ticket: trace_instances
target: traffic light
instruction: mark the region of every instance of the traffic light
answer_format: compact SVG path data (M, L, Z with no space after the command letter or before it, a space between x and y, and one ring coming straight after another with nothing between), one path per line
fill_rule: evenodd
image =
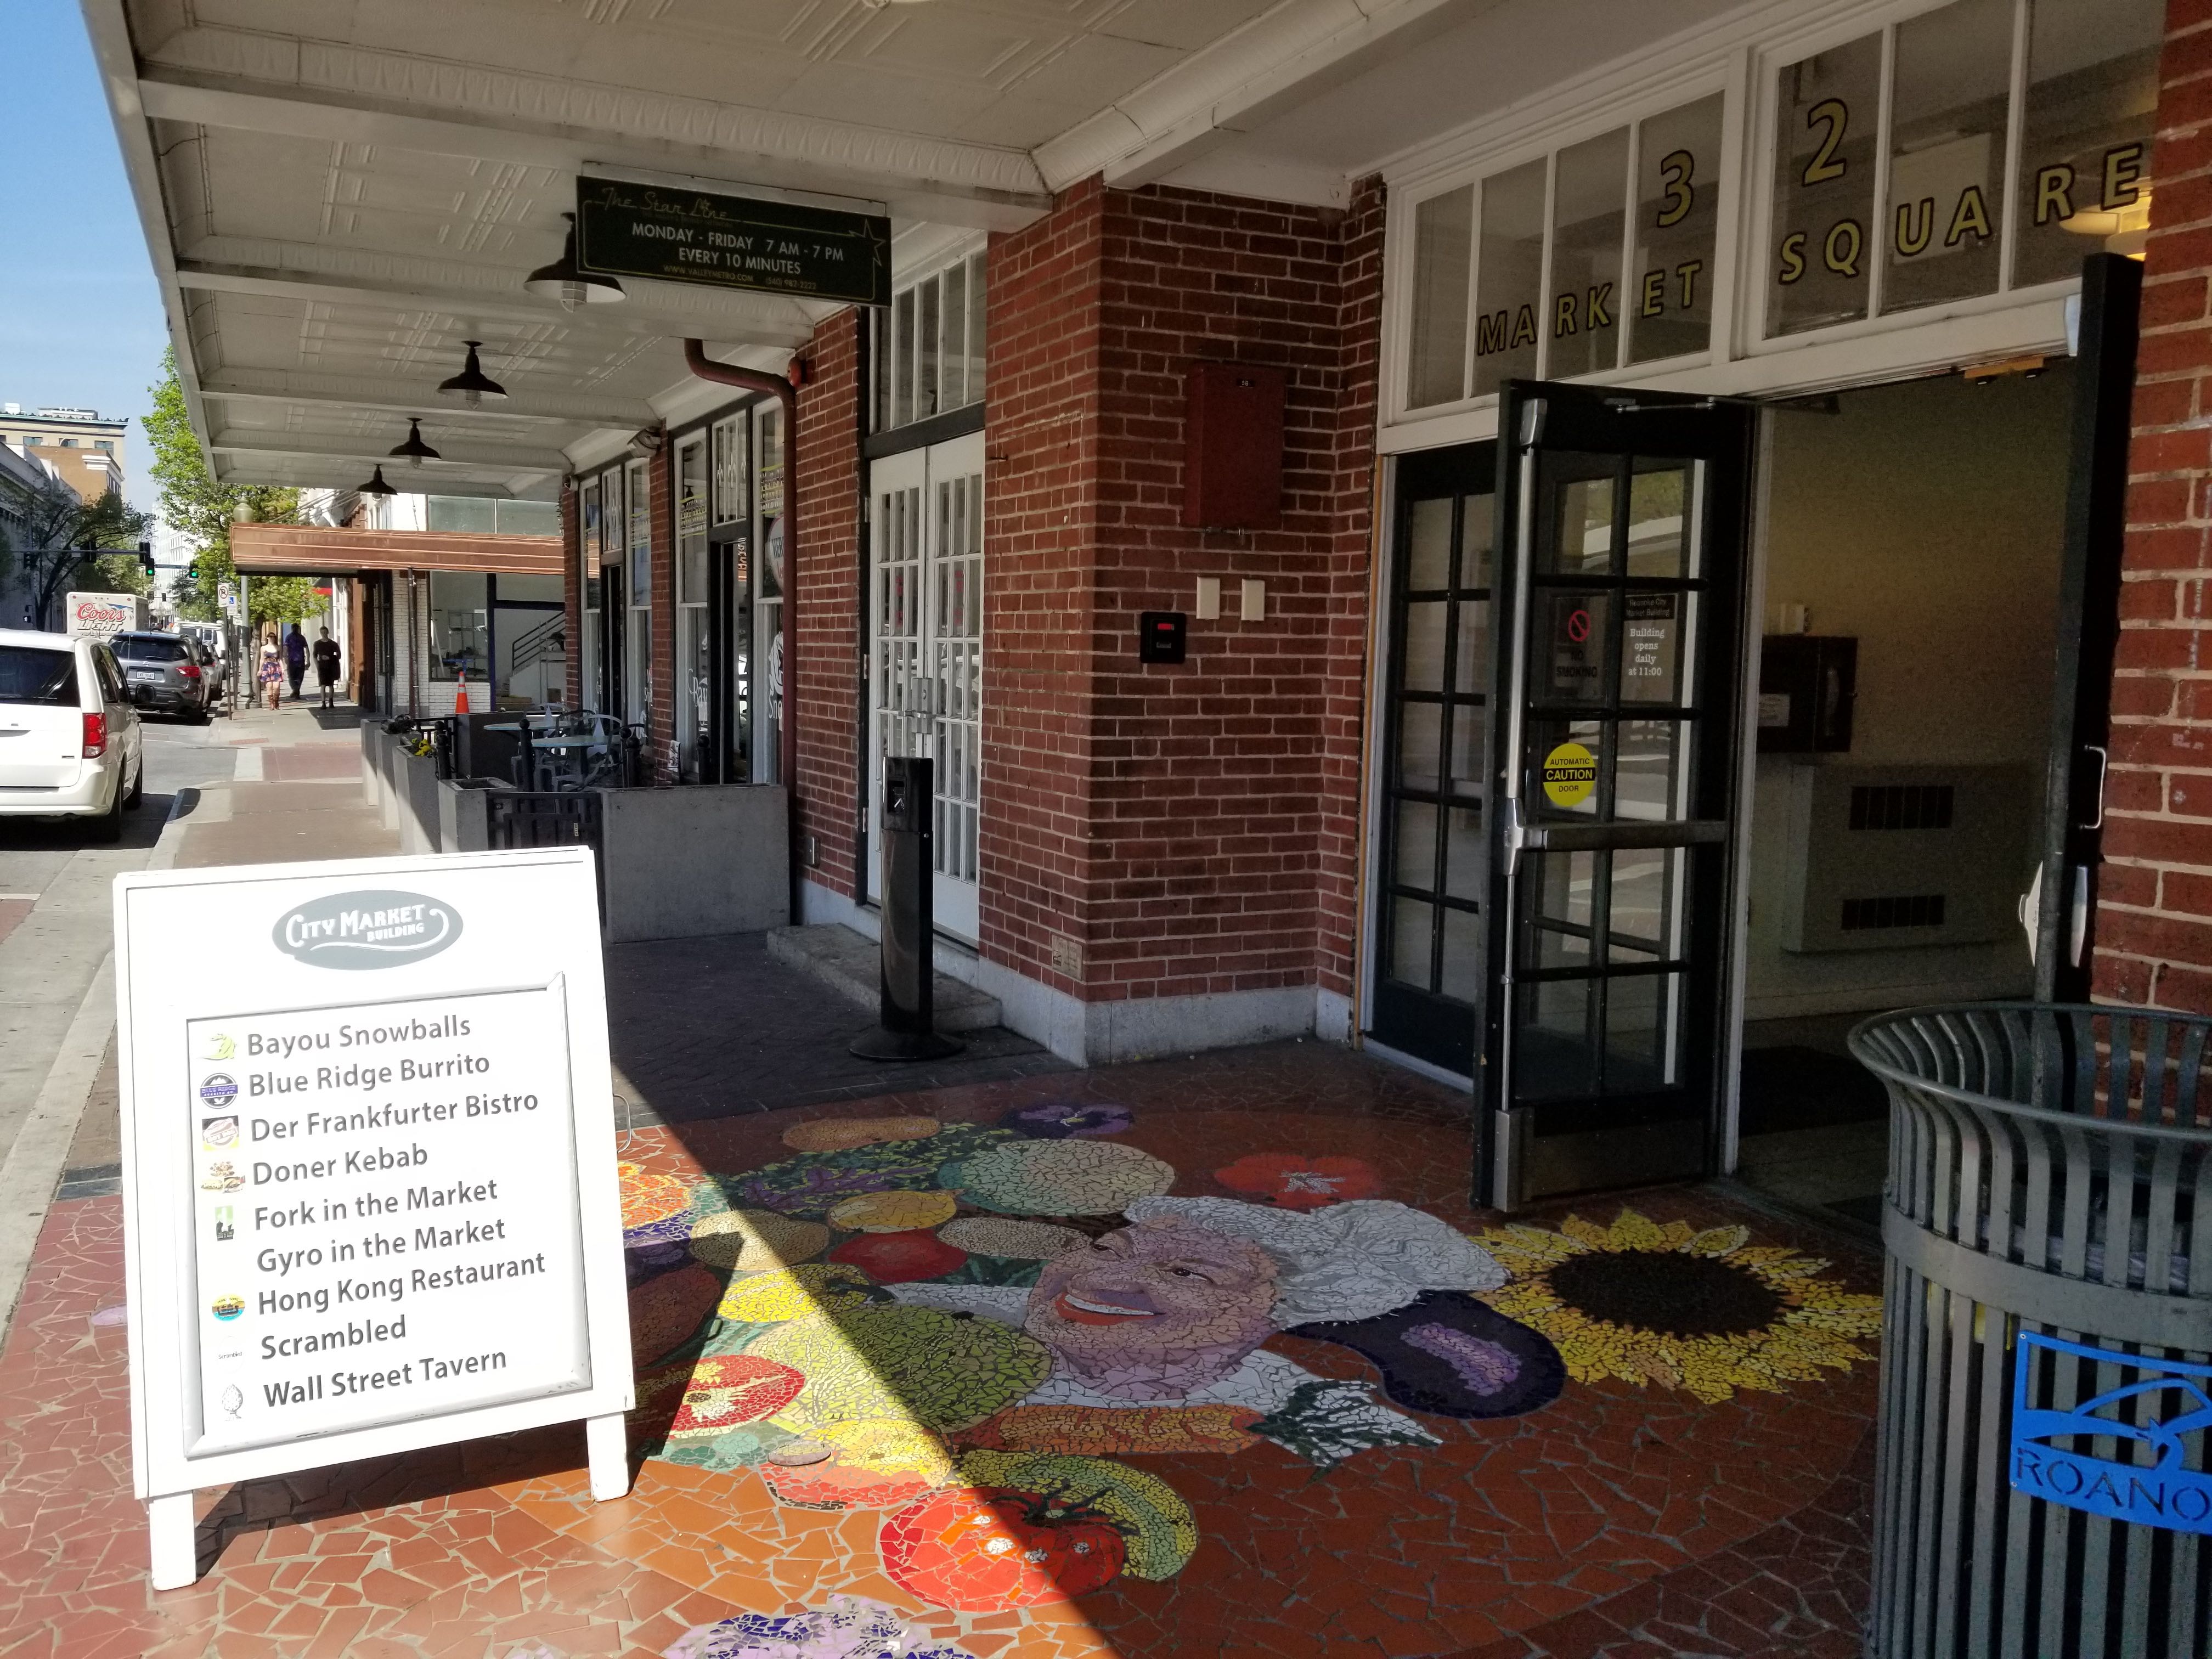
M150 577L154 574L155 567L154 556L150 542L142 540L137 545L137 557L146 574Z
M200 566L195 563L187 568L186 579L191 581L195 582L199 580L201 574Z

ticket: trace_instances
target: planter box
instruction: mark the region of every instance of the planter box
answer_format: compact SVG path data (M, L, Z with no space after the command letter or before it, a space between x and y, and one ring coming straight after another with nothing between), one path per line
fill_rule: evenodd
M758 931L787 925L789 919L788 794L781 786L732 785L604 790L602 862L606 938L609 943Z

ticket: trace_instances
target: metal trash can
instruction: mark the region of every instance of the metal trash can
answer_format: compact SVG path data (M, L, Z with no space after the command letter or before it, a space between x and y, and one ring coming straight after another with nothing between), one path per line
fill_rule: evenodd
M1850 1034L1851 1052L1886 1083L1892 1107L1883 1236L1887 1256L1869 1655L1887 1659L2205 1659L2212 1644L2212 1138L2211 1020L2110 1007L1987 1004L1905 1010L1865 1021Z

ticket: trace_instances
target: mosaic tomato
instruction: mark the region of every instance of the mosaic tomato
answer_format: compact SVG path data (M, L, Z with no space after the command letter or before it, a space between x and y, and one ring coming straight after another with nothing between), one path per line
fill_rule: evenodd
M927 1229L860 1234L830 1251L829 1261L857 1267L879 1285L933 1279L961 1267L969 1258L963 1250L945 1243Z
M669 1440L713 1439L732 1427L769 1418L794 1400L806 1382L803 1374L788 1367L750 1355L707 1356L696 1362L689 1376L679 1407L667 1431Z
M886 1570L894 1581L932 1605L963 1612L993 1612L1065 1601L1109 1584L1122 1569L1126 1544L1118 1528L1098 1512L1063 1498L1007 1488L957 1488L935 1492L897 1512L885 1522L879 1543Z
M1304 1212L1347 1200L1370 1197L1381 1188L1380 1178L1370 1164L1352 1157L1309 1157L1300 1154L1273 1152L1248 1155L1213 1172L1215 1179L1235 1193L1279 1207Z

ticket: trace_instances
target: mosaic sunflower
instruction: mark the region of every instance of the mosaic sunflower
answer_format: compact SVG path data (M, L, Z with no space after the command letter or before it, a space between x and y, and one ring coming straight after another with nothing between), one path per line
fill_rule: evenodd
M1624 1209L1608 1228L1571 1215L1554 1231L1518 1224L1488 1231L1480 1242L1515 1277L1482 1298L1498 1310L1541 1332L1558 1347L1571 1376L1584 1382L1609 1378L1682 1389L1709 1403L1727 1401L1738 1388L1774 1392L1874 1357L1854 1340L1879 1332L1881 1297L1854 1293L1818 1275L1829 1264L1779 1246L1753 1244L1742 1225L1698 1230L1682 1221L1659 1223Z

